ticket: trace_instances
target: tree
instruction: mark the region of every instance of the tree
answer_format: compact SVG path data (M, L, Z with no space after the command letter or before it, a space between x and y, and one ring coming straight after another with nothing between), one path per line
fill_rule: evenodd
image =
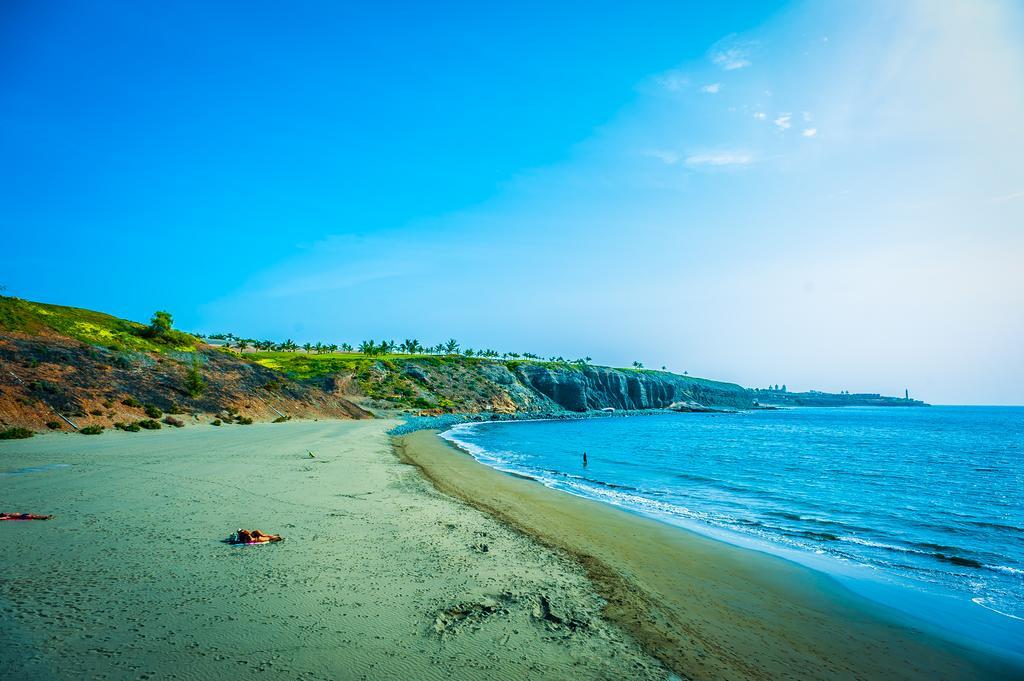
M341 348L342 352L353 352L354 349L352 345L346 342L347 343L342 343Z
M240 351L245 351L249 345L249 341L245 339L239 339L237 346Z
M475 351L474 350L470 348L466 348L463 352L463 354L467 357L473 357L475 353Z
M787 388L786 384L783 384L781 388L781 390L783 393L787 392Z
M377 347L372 339L367 341L362 341L359 346L358 351L368 356L376 354Z
M455 354L458 350L460 345L454 338L450 338L444 345L444 349L447 354Z
M172 329L173 323L172 315L168 312L164 311L157 311L152 316L149 329L150 335L155 337L165 335Z
M638 368L643 368L643 363L639 361L634 361L633 363L633 367Z

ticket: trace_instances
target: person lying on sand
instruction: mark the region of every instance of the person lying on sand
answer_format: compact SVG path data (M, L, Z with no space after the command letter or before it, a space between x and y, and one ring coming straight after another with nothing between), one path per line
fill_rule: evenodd
M40 515L25 513L14 513L0 512L0 521L5 520L47 520L52 518L52 515Z
M239 528L236 532L234 540L230 543L241 544L263 543L281 541L283 538L279 535L266 534L257 529L252 531Z

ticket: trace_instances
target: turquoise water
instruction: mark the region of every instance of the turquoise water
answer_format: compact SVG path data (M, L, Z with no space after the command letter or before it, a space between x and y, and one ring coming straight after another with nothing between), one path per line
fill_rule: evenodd
M853 589L950 630L1019 653L1024 646L1024 408L924 407L920 408L809 408L729 414L679 414L565 421L508 422L461 425L443 434L486 464L531 477L552 487L615 505L729 541L772 552L831 573Z

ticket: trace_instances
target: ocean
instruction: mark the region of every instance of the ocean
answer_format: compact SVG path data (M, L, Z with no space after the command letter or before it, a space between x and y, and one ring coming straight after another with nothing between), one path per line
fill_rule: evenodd
M614 505L723 540L772 553L830 573L853 590L938 627L989 646L1021 653L1024 649L1024 407L851 407L847 408L804 408L724 414L673 414L570 420L463 424L442 434L488 466L533 478L550 487Z

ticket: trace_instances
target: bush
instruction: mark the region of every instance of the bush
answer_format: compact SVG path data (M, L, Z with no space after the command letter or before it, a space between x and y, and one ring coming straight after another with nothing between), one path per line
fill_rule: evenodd
M179 428L184 427L185 423L181 420L168 415L163 419L163 423Z
M144 420L137 421L138 426L144 429L150 430L154 430L161 429L160 423L152 419L148 419Z
M102 406L107 409L109 409L113 407L115 402L111 399L107 399L103 401Z
M19 427L14 427L1 431L0 432L0 439L26 439L34 436L34 432L28 429Z
M249 425L253 423L253 419L248 417L240 416L236 416L236 423L242 425Z
M222 422L220 418L213 420L211 423L212 426L218 426L218 427L222 425Z
M48 428L52 430L57 430L62 428L61 423L57 421L50 421L45 424Z
M127 423L117 422L113 424L116 429L128 432L140 432L140 426L135 423Z
M104 430L103 426L97 425L90 425L84 427L79 430L80 433L86 435L96 435L101 434Z
M89 413L94 416L102 416L104 412L100 409L94 409L89 411Z
M287 421L290 420L289 417L283 416L281 416L273 420L273 423L282 423Z
M184 409L175 403L173 403L168 407L166 408L165 413L168 414L172 414L176 415L184 413Z
M187 393L193 398L199 397L205 390L206 384L199 370L200 365L198 356L193 355L192 364L185 381L185 388Z
M140 408L144 405L134 397L130 396L121 401L124 405L135 408Z
M146 415L152 419L160 418L163 414L162 410L155 406L151 404L146 404L143 408Z

